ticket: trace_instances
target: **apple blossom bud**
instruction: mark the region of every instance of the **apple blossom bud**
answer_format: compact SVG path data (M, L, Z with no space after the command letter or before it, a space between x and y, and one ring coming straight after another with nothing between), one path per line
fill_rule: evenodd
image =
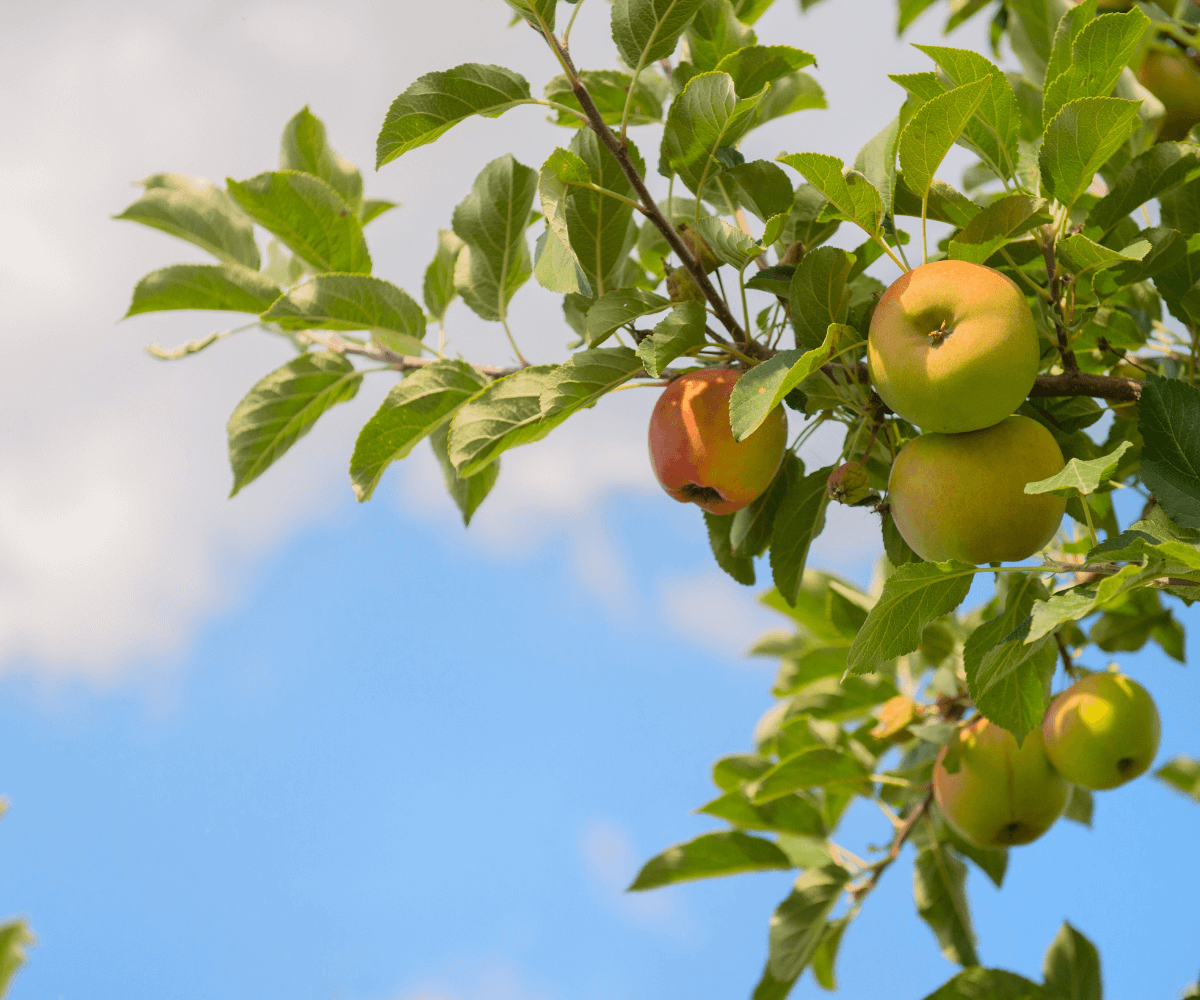
M780 259L779 263L789 265L798 265L802 259L806 251L806 247L804 243L797 240L789 245Z

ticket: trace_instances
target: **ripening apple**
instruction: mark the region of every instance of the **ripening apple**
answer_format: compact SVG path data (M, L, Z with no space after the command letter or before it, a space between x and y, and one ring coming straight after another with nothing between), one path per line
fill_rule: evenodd
M875 309L869 327L868 358L871 379L880 397L900 416L927 431L957 433L994 426L1017 409L1033 387L1040 362L1038 334L1024 294L1012 280L987 266L962 261L942 260L921 265L901 276L884 292Z
M1166 114L1159 131L1159 139L1163 141L1180 141L1186 138L1194 125L1200 122L1200 70L1194 62L1180 51L1150 49L1137 72L1138 79L1165 106Z
M1047 753L1057 770L1069 781L1087 788L1098 790L1114 788L1144 773L1150 766L1158 749L1161 733L1160 719L1154 702L1144 687L1124 674L1105 672L1092 674L1078 681L1054 698L1041 726Z
M1052 539L1065 512L1066 498L1048 494L1025 494L1025 485L1057 474L1064 466L1063 455L1052 435L1036 419L1014 414L993 427L962 434L924 434L906 443L894 460L889 478L888 499L894 523L909 546L925 560L938 562L953 559L975 564L1022 560L1034 554Z
M935 799L948 822L966 839L979 847L998 848L1029 843L1047 831L1064 810L1070 790L1066 781L1055 771L1044 749L1041 731L1034 728L1020 746L1009 732L980 716L960 729L954 740L940 751L932 776Z
M666 387L653 409L649 429L649 450L655 475L667 493L680 502L693 502L712 514L728 514L748 505L771 484L786 447L787 423L782 407L775 407L761 425L741 443L734 440L730 425L729 398L741 373L723 368L708 368L683 375Z

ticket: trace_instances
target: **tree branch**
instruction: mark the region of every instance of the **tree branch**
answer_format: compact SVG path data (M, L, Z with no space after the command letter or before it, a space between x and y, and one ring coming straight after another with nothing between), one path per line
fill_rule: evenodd
M865 882L850 891L857 903L877 886L883 873L898 857L906 841L919 821L926 813L932 801L933 795L932 789L909 813L897 828L886 856L872 866L871 874Z
M569 73L569 77L574 95L587 116L589 126L613 156L642 202L646 216L651 220L702 291L712 307L714 314L743 351L757 357L762 349L740 326L724 299L710 281L702 266L693 256L669 220L662 214L628 153L627 148L605 123L589 92L576 73ZM545 37L563 61L573 69L568 57L552 33L547 33Z

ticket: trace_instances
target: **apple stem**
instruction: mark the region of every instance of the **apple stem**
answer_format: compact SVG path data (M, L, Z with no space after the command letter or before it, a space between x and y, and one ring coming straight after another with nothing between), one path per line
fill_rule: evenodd
M1067 646L1060 633L1056 631L1054 635L1060 654L1064 669L1068 676L1073 680L1079 680L1079 673L1078 669L1074 664Z

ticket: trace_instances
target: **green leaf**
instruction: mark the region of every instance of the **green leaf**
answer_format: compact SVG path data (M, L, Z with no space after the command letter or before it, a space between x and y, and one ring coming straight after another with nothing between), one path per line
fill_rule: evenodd
M1039 158L1041 177L1046 189L1062 204L1071 208L1091 183L1095 172L1124 142L1136 126L1139 103L1111 97L1088 97L1066 103L1046 127Z
M454 275L457 259L464 244L451 230L438 229L438 245L433 259L425 270L423 285L423 296L426 307L434 318L440 321L444 318L447 309L457 294L454 285Z
M757 108L769 89L768 84L757 94L739 100L733 79L726 73L710 72L692 77L670 108L663 136L659 170L665 176L675 173L694 194L702 191L710 178L723 169L716 159L717 151L724 147L735 147L755 124Z
M705 834L685 843L675 845L645 864L627 891L642 891L690 880L759 871L784 870L792 867L790 860L773 842L735 831L724 831Z
M378 410L360 431L350 463L351 481L360 503L370 498L388 465L408 455L419 441L449 421L458 407L488 384L488 379L460 360L441 359L412 372L391 389Z
M279 295L279 286L259 272L238 264L225 263L220 265L174 265L154 271L140 279L135 289L126 317L147 312L184 309L225 310L261 314Z
M1200 760L1184 756L1177 756L1155 772L1156 777L1172 787L1200 803Z
M709 245L713 253L721 262L741 271L753 260L765 251L765 246L757 242L750 236L721 219L713 217L698 220L694 227Z
M765 85L771 84L807 66L814 65L816 61L812 54L790 46L780 45L771 46L747 45L723 57L715 68L715 72L728 74L734 80L735 92L739 97L746 98L759 94Z
M440 464L446 489L460 511L465 527L469 525L475 511L491 491L498 477L500 469L500 460L496 459L468 478L460 478L449 458L448 449L449 425L444 423L433 430L429 437L432 449Z
M1091 828L1094 807L1094 803L1091 791L1080 786L1071 786L1069 798L1063 814L1065 818Z
M670 300L652 292L636 288L624 288L602 295L587 311L587 341L589 346L597 346L620 327L643 315L660 312L672 306ZM703 303L695 303L703 311Z
M1056 245L1056 255L1067 271L1078 276L1089 271L1098 271L1132 262L1141 261L1152 249L1151 243L1145 239L1138 240L1119 252L1094 242L1082 234L1077 234L1060 241Z
M958 974L924 1000L1059 1000L1056 996L1050 993L1041 986L1011 972L973 967Z
M25 948L37 944L24 919L19 919L0 926L0 996L4 995L14 976L26 960Z
M833 992L837 990L836 978L834 968L842 936L850 921L847 916L827 923L820 943L812 958L811 963L814 977L825 990Z
M724 820L741 829L775 832L820 837L824 836L824 822L818 808L807 799L797 795L786 796L761 805L752 805L741 790L734 788L696 811Z
M325 272L371 273L371 260L358 218L326 182L307 174L294 171L264 172L243 182L226 179L230 194L244 211L276 236L297 255L317 270Z
M415 148L432 142L455 125L473 115L496 117L515 106L533 101L529 85L521 75L499 66L467 63L447 71L430 73L420 77L392 102L378 136L376 146L376 169Z
M687 48L688 62L681 64L681 71L688 72L688 76L714 69L725 56L755 43L756 36L753 30L739 20L730 0L706 0L700 7L695 17L684 33L684 40ZM682 79L677 85L677 89L683 86Z
M1066 1000L1103 1000L1103 994L1099 954L1093 944L1070 924L1065 922L1046 953L1043 965L1045 986Z
M360 172L352 162L336 153L328 143L324 124L305 107L286 124L281 140L279 170L305 172L325 181L356 214L361 209L363 184Z
M943 955L947 960L966 966L978 965L967 899L965 892L966 867L953 851L944 845L936 843L931 847L920 851L915 859L913 891L918 912L935 933Z
M706 338L706 311L702 303L693 301L674 304L670 313L654 327L651 336L643 338L637 348L638 355L642 360L647 374L658 379L668 364L688 351L703 344Z
M822 345L811 351L790 350L782 351L746 372L736 383L730 398L730 422L735 441L742 442L759 427L775 407L781 404L785 396L829 360L841 327L832 323Z
M318 328L340 330L371 330L379 344L399 354L420 355L426 327L426 319L420 305L402 289L384 280L364 275L348 274L319 274L278 299L263 315L264 319L277 321L283 329L296 330Z
M470 194L455 208L452 218L453 231L464 243L456 262L455 287L466 304L483 319L498 322L506 318L508 302L533 271L525 235L525 229L537 187L537 174L507 154L488 163L474 180Z
M827 108L827 103L823 89L811 75L803 71L797 71L775 81L759 106L755 128L767 122L802 110Z
M773 217L790 212L793 204L794 192L785 172L773 162L765 160L753 160L726 169L720 177L734 184L737 201L763 222ZM770 243L774 241L765 239L763 243Z
M1107 195L1089 209L1086 228L1098 237L1104 236L1121 220L1142 204L1175 189L1180 185L1200 177L1200 158L1194 145L1169 142L1160 142L1124 166Z
M715 785L725 791L739 790L745 782L752 780L771 768L772 765L770 761L755 754L736 754L721 758L714 763L712 770L712 777Z
M845 171L843 161L836 157L817 153L782 154L775 158L800 173L811 184L844 216L872 236L878 232L883 210L880 192L858 171Z
M359 213L360 224L365 227L367 224L393 208L398 207L399 203L383 199L365 199L362 203Z
M848 670L857 673L870 673L889 660L913 651L919 646L924 629L927 625L958 607L964 600L974 578L975 568L951 559L942 563L912 563L899 567L886 581L881 595L854 640L847 657Z
M568 219L568 195L571 183L590 183L590 175L587 166L579 156L567 150L556 148L541 169L539 177L539 188L542 210L547 226L546 233L539 239L534 274L543 287L564 294L577 293L591 297L592 293L587 277L571 244Z
M1044 90L1062 74L1070 70L1072 63L1074 44L1083 28L1095 19L1098 5L1086 0L1078 5L1062 13L1057 22L1057 26L1047 24L1051 34L1048 58L1041 89ZM1050 13L1047 7L1045 14Z
M604 122L611 126L619 125L623 117L629 90L633 82L630 73L614 70L584 70L579 73L581 81L587 89ZM663 112L662 101L644 75L639 79L630 108L628 126L660 123ZM545 98L574 109L583 112L567 77L561 73L547 83L544 92ZM558 125L575 128L586 127L586 121L560 110L554 122Z
M994 617L980 624L967 639L963 647L963 662L968 684L972 683L987 652L998 645L1030 616L1035 600L1045 600L1049 594L1036 573L1027 574L1007 576L1005 603L1002 611Z
M1050 700L1050 685L1056 667L1057 647L1052 634L1026 644L1026 640L1032 619L1028 618L1002 641L984 654L977 670L968 676L968 690L979 711L993 723L1009 731L1020 745L1031 730L1040 725Z
M1127 13L1106 15L1089 22L1078 33L1072 42L1070 62L1057 76L1051 77L1048 70L1043 99L1043 122L1048 124L1068 102L1082 98L1104 97L1110 94L1124 68L1136 51L1149 20L1141 11L1135 8Z
M251 223L224 191L207 182L179 175L163 173L151 176L141 183L145 189L143 195L114 218L139 222L195 244L224 262L243 265L257 271L261 262Z
M563 364L556 369L546 381L540 397L541 414L544 419L561 418L583 408L593 406L600 397L626 382L642 370L643 362L636 352L626 347L592 349L576 352Z
M785 493L775 517L771 541L770 562L773 580L783 600L789 605L794 605L799 594L809 550L812 542L823 530L828 499L826 483L833 467L822 468L807 476L801 476L802 466L793 474L789 474Z
M858 151L854 163L854 169L865 176L870 184L881 194L883 218L890 219L894 214L894 197L897 167L896 161L901 123L899 115Z
M557 0L506 0L506 2L533 26L540 31L553 31L555 27L555 20Z
M575 252L591 289L591 294L597 296L634 283L636 268L628 255L637 241L638 230L631 205L590 189L573 187L568 191L567 220L571 247ZM586 165L591 182L609 191L633 199L636 195L618 162L590 129L581 129L571 138L571 151ZM627 148L634 165L644 174L644 168L636 148L631 142Z
M764 978L790 987L812 960L823 939L828 919L851 876L840 866L831 864L807 870L795 881L792 892L777 908L770 921L768 958ZM783 993L766 994L773 997L786 995L786 988ZM760 992L756 989L755 1000L761 1000Z
M730 530L730 543L732 552L736 555L754 557L761 555L769 546L776 516L792 479L803 475L803 465L793 452L786 451L774 478L766 490L749 505L736 512Z
M1028 643L1035 642L1065 622L1082 619L1097 610L1099 606L1129 590L1138 587L1146 580L1161 574L1161 564L1152 563L1148 566L1127 565L1113 575L1102 578L1098 583L1083 584L1056 592L1046 602L1038 602L1034 605L1029 635L1024 639Z
M1004 244L1023 235L1035 227L1052 221L1045 200L1027 195L1016 194L1003 197L985 208L962 230L954 236L949 245L949 258L982 264Z
M1073 457L1060 473L1046 479L1025 484L1024 492L1029 495L1050 494L1064 497L1089 495L1112 478L1125 452L1133 446L1131 441L1123 441L1115 450L1099 458L1087 462Z
M794 272L788 294L790 312L793 320L797 348L807 350L817 349L826 341L830 325L845 321L848 302L847 281L856 261L855 255L834 247L820 247L806 253Z
M756 577L752 557L736 554L732 551L731 534L735 514L719 515L704 512L704 518L711 549L715 560L720 568L738 582L748 587L755 583Z
M1200 390L1178 379L1166 379L1150 373L1141 394L1138 429L1144 441L1140 470L1140 477L1169 516L1179 524L1188 527L1200 527Z
M898 152L901 169L909 186L919 195L926 197L937 170L948 151L958 138L991 88L991 77L984 77L955 88L933 98L921 106L909 121L900 136Z
M1007 78L1001 70L979 53L963 49L917 45L919 49L935 61L955 87L986 80L988 85L974 115L967 120L959 140L975 150L1002 176L1013 176L1018 159L1018 138L1020 115L1015 94Z
M323 351L301 354L259 381L236 407L228 422L229 453L234 479L231 496L260 475L310 429L319 417L332 406L349 400L357 393L362 377L344 355Z
M613 39L623 60L627 65L638 68L670 56L674 51L680 36L702 5L703 0L614 0L611 21Z
M805 748L783 760L746 788L753 805L761 805L803 789L833 785L859 786L870 773L857 758L847 752L825 747L816 746Z

